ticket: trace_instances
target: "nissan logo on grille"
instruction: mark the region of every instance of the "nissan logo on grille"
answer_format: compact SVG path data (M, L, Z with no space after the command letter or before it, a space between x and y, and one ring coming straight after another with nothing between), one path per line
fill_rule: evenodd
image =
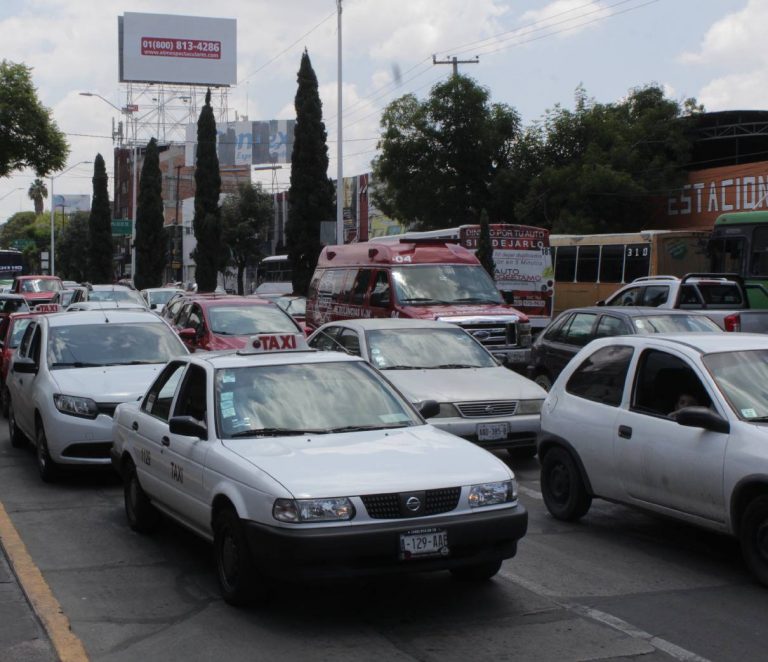
M491 332L487 330L476 330L471 332L474 337L480 341L488 339L491 335Z
M419 510L421 506L421 502L419 498L415 496L410 496L406 501L406 506L410 511L415 512Z
M495 406L491 405L487 405L485 408L485 412L490 415L491 414L493 414L496 410Z

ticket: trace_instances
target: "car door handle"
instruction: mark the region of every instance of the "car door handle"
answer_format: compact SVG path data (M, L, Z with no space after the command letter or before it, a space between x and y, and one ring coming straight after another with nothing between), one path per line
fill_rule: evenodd
M138 431L139 427L139 426L138 422L134 421L131 426L133 431Z
M161 441L162 445L167 447L170 446L170 440L168 436L163 436L161 439Z
M628 426L624 425L619 425L618 432L619 436L623 438L630 439L632 435L632 428Z

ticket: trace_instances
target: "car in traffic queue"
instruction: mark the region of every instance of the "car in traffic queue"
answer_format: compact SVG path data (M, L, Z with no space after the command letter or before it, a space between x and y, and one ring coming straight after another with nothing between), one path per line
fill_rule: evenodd
M182 296L180 305L176 306L177 312L172 324L183 341L191 351L203 350L208 351L243 348L252 336L265 333L280 334L292 334L304 331L290 316L274 303L256 298L231 295L189 293Z
M474 442L486 448L506 448L514 457L531 457L535 454L540 412L546 393L541 387L519 374L504 367L487 349L465 330L454 324L428 320L382 319L348 320L327 323L315 331L308 341L310 346L321 350L342 351L364 358L381 371L415 405L427 400L436 400L440 410L427 420L434 426Z
M147 303L150 309L155 311L159 314L162 314L165 306L174 295L182 294L185 290L175 287L163 287L159 288L147 288L139 292Z
M11 293L20 295L25 298L30 306L43 303L52 303L56 292L60 290L64 289L61 279L56 276L44 275L23 275L15 277L12 286Z
M94 284L89 286L87 300L94 302L115 302L119 304L130 304L134 306L141 306L148 310L149 306L147 302L138 291L127 285L119 284Z
M768 383L768 337L761 334L701 333L614 337L597 340L582 349L556 380L543 406L538 447L541 470L541 490L546 507L555 519L574 521L586 516L593 498L604 498L738 538L746 564L760 583L768 586L768 392L761 386Z
M8 417L8 405L9 399L6 381L11 359L21 340L28 324L37 313L29 312L10 313L0 319L0 410L4 417Z
M22 312L29 312L31 307L25 298L19 294L1 293L0 296L0 317L9 315L13 313Z
M113 459L124 480L125 511L129 525L139 532L156 528L160 511L213 543L217 575L224 599L235 606L265 598L274 582L310 577L355 576L365 574L450 570L458 579L483 580L497 573L504 559L513 557L527 526L527 512L518 501L515 475L504 462L477 446L427 424L411 404L362 358L301 348L302 335L262 335L239 351L199 353L171 360L140 401L120 405L115 412ZM423 404L425 414L438 406L433 402Z
M9 402L8 421L11 444L18 448L30 440L36 450L37 464L41 478L47 482L54 480L64 465L105 466L110 464L109 450L112 443L112 414L119 403L139 398L169 359L188 352L173 330L151 311L107 309L99 311L67 312L36 316L30 320L11 362L6 381Z
M600 338L621 335L683 332L682 333L700 332L723 333L722 329L704 313L692 311L664 310L646 307L596 306L595 307L573 308L563 312L543 331L538 335L532 346L531 360L527 368L527 376L547 391L571 359L590 341Z

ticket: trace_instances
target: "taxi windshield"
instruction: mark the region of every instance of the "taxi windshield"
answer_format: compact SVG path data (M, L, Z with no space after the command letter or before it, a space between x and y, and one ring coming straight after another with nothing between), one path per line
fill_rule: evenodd
M768 420L768 391L760 385L768 384L768 349L720 352L703 356L702 360L731 407L740 418L747 421Z
M307 433L318 434L411 426L421 424L420 419L389 385L367 364L361 361L306 363L254 366L220 369L216 371L215 405L221 438L295 435Z
M109 289L105 290L93 290L88 294L88 299L92 301L127 303L132 303L146 306L146 303L139 293L133 290L125 289Z
M393 369L436 368L480 368L497 367L497 363L490 354L462 329L408 328L370 330L366 333L371 363L381 370Z
M230 305L210 306L208 310L211 332L215 334L243 336L270 333L297 333L298 328L291 317L274 304L257 304L253 305Z
M48 343L48 361L51 369L60 369L105 366L165 363L174 356L187 352L176 334L164 323L112 323L82 324L50 327Z
M503 300L493 281L481 265L428 264L393 268L392 272L394 287L398 301L405 305L468 304L502 304Z

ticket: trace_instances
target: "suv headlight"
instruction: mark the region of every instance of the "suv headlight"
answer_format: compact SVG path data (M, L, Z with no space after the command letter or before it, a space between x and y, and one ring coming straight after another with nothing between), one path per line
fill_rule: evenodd
M513 479L506 481L487 483L471 486L468 501L470 507L474 508L517 501L517 482Z
M65 414L90 419L95 419L98 415L98 408L96 404L92 399L83 397L60 394L54 394L53 399L57 410Z
M532 414L540 414L544 400L542 399L536 399L534 400L520 400L515 413L519 415Z
M308 499L297 500L280 498L276 500L273 506L273 517L279 521L292 523L351 520L355 514L355 509L349 498L342 497L340 498Z

